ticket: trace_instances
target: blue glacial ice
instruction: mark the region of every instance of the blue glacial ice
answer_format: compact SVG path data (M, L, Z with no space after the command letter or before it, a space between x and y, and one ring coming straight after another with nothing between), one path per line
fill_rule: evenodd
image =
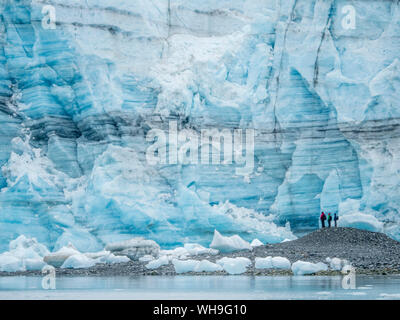
M71 243L80 251L100 251L108 243L140 236L154 240L166 249L192 242L208 246L216 229L227 237L237 234L247 241L257 238L264 243L293 239L294 235L318 227L318 213L323 210L340 212L340 224L385 232L400 240L400 145L399 141L400 91L400 3L395 1L350 1L355 10L356 24L354 29L343 28L345 0L222 0L162 0L158 1L132 0L0 0L0 251L7 251L9 242L19 236L34 237L54 252ZM145 159L150 142L145 137L151 129L166 129L170 121L177 121L179 128L255 129L255 171L246 177L235 174L237 165L150 165ZM42 8L46 4L55 7L56 29L44 29Z

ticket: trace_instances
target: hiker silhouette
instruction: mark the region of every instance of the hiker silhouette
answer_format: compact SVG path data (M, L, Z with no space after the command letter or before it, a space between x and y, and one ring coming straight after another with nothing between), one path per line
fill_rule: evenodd
M322 228L325 228L325 224L326 216L324 212L322 212L320 216L320 217Z
M337 227L337 222L339 219L339 217L337 213L334 213L334 220L333 218L334 222L334 226Z
M331 225L332 217L331 213L328 213L328 219L327 217L328 222L328 226L330 229Z

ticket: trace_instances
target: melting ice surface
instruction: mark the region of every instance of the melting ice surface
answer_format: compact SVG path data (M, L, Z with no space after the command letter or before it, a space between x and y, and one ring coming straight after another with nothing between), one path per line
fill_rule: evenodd
M72 243L80 251L99 251L108 243L139 236L155 240L165 248L192 242L209 245L215 228L225 235L238 234L247 241L277 242L294 237L292 233L317 227L320 210L339 211L341 224L385 232L400 240L399 206L400 162L399 124L400 78L400 3L395 1L352 1L356 14L356 29L343 28L342 8L349 1L339 0L313 1L194 0L124 1L89 0L49 0L56 10L56 29L43 29L43 2L35 0L0 0L0 251L7 250L8 243L21 235L34 237L52 251ZM150 129L167 129L170 120L177 121L179 128L256 129L254 172L246 176L236 175L237 165L148 165L145 154L150 144L145 138Z
M237 299L370 299L400 299L400 276L358 276L356 282L356 289L342 289L342 277L338 276L325 277L311 276L298 277L294 276L264 277L232 276L186 276L166 277L149 276L145 277L114 277L110 278L94 277L63 277L57 278L55 290L44 290L41 285L42 277L0 277L0 299L122 299L165 299L169 300L188 299L224 299L228 300Z

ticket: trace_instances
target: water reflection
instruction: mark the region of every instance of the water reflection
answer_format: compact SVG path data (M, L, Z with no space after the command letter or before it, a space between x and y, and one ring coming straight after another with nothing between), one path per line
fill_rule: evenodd
M41 298L58 299L184 299L379 299L383 298L400 299L400 276L357 276L357 288L353 290L344 290L341 284L342 276L284 276L268 277L236 276L184 276L166 277L154 276L132 277L60 277L56 279L56 290L43 290L41 277L0 277L0 299L37 299Z

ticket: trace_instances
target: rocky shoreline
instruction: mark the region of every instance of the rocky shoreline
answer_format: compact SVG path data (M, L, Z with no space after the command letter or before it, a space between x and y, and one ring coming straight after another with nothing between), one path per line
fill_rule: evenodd
M396 241L381 233L372 232L351 228L327 228L318 230L296 240L275 244L270 244L256 247L252 250L246 250L223 254L190 256L190 260L207 260L213 262L224 257L245 257L251 260L252 264L243 275L262 276L293 275L292 271L288 270L262 269L255 269L254 262L256 257L278 256L285 257L293 263L299 260L316 263L325 261L327 257L334 258L347 259L356 269L357 274L366 274L370 275L377 274L400 274L400 242ZM137 276L152 275L173 276L177 274L171 263L152 270L146 268L147 262L133 261L123 263L113 264L98 264L92 267L84 269L66 269L56 268L56 275L61 276ZM41 271L26 271L22 272L0 272L0 276L33 276L42 275ZM203 272L199 273L189 272L180 275L228 275L224 270L216 272ZM339 275L340 271L329 270L315 273L313 275Z

